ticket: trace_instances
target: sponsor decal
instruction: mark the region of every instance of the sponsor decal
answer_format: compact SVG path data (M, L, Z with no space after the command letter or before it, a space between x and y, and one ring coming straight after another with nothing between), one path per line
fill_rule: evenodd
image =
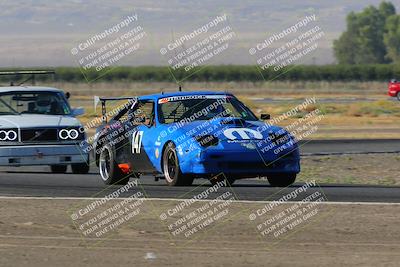
M226 129L223 133L227 138L231 140L235 140L238 139L239 136L241 139L248 140L252 138L257 139L263 139L263 135L259 132L255 130L247 128L229 128L231 129Z
M157 103L161 104L169 102L168 98L162 98L164 99L159 99L159 102Z
M252 150L256 149L256 145L252 143L240 143L241 145L242 146L248 149Z
M178 96L163 98L158 100L158 103L161 104L169 102L186 100L197 99L216 99L225 98L228 96L224 95L188 95L186 96Z

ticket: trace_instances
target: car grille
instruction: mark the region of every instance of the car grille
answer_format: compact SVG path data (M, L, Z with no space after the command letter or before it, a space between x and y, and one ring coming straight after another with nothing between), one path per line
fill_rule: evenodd
M24 142L53 141L58 141L58 130L56 129L21 129L21 141Z

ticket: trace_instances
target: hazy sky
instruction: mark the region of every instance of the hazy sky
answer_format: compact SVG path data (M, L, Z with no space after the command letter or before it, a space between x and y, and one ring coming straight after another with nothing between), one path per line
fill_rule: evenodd
M170 56L177 55L178 49L165 56L160 55L160 49L184 35L192 32L222 14L227 14L227 19L221 27L229 26L234 33L234 37L228 41L229 47L222 53L210 60L209 64L255 64L255 59L248 53L249 49L276 33L280 33L306 16L316 15L315 25L319 26L324 33L324 37L318 40L318 48L307 56L302 58L300 62L321 64L335 62L332 53L332 42L345 29L345 16L352 10L359 11L369 4L379 4L379 0L352 1L346 0L330 1L326 0L320 1L303 0L279 1L204 0L200 1L184 0L161 1L147 0L112 1L96 0L74 0L70 1L60 0L34 0L28 1L15 0L11 1L1 1L0 15L1 19L0 30L0 67L52 66L77 66L80 55L84 56L83 52L75 56L71 54L71 50L95 35L101 33L124 20L130 15L136 14L138 19L125 29L132 29L140 25L145 35L140 41L140 48L116 62L120 65L166 65ZM86 55L112 40L121 36L122 31L99 41L89 49L85 51ZM185 49L195 44L206 36L221 29L217 27L210 29L208 33L200 34L184 44ZM292 37L275 42L270 48L278 47ZM397 0L392 2L400 9L400 4Z

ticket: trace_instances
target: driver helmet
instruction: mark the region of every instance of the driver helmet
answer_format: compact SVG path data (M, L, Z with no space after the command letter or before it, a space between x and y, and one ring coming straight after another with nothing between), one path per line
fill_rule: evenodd
M51 105L51 97L48 95L39 94L36 101L36 111L40 113L47 113L50 111Z

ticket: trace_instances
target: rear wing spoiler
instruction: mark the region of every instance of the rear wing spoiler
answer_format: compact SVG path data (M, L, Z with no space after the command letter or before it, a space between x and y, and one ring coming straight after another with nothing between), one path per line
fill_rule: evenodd
M129 106L130 104L131 108L137 103L137 97L104 97L94 96L94 109L96 113L98 103L101 102L102 112L102 118L103 122L107 123L107 117L106 102L109 101L117 101L128 100Z
M35 85L35 75L50 75L50 74L54 75L56 71L52 70L17 70L15 71L0 71L0 75L3 76L10 76L14 75L15 76L29 75L31 76L17 85L21 85L30 80L32 81L32 85ZM14 82L12 80L9 85L14 86Z

